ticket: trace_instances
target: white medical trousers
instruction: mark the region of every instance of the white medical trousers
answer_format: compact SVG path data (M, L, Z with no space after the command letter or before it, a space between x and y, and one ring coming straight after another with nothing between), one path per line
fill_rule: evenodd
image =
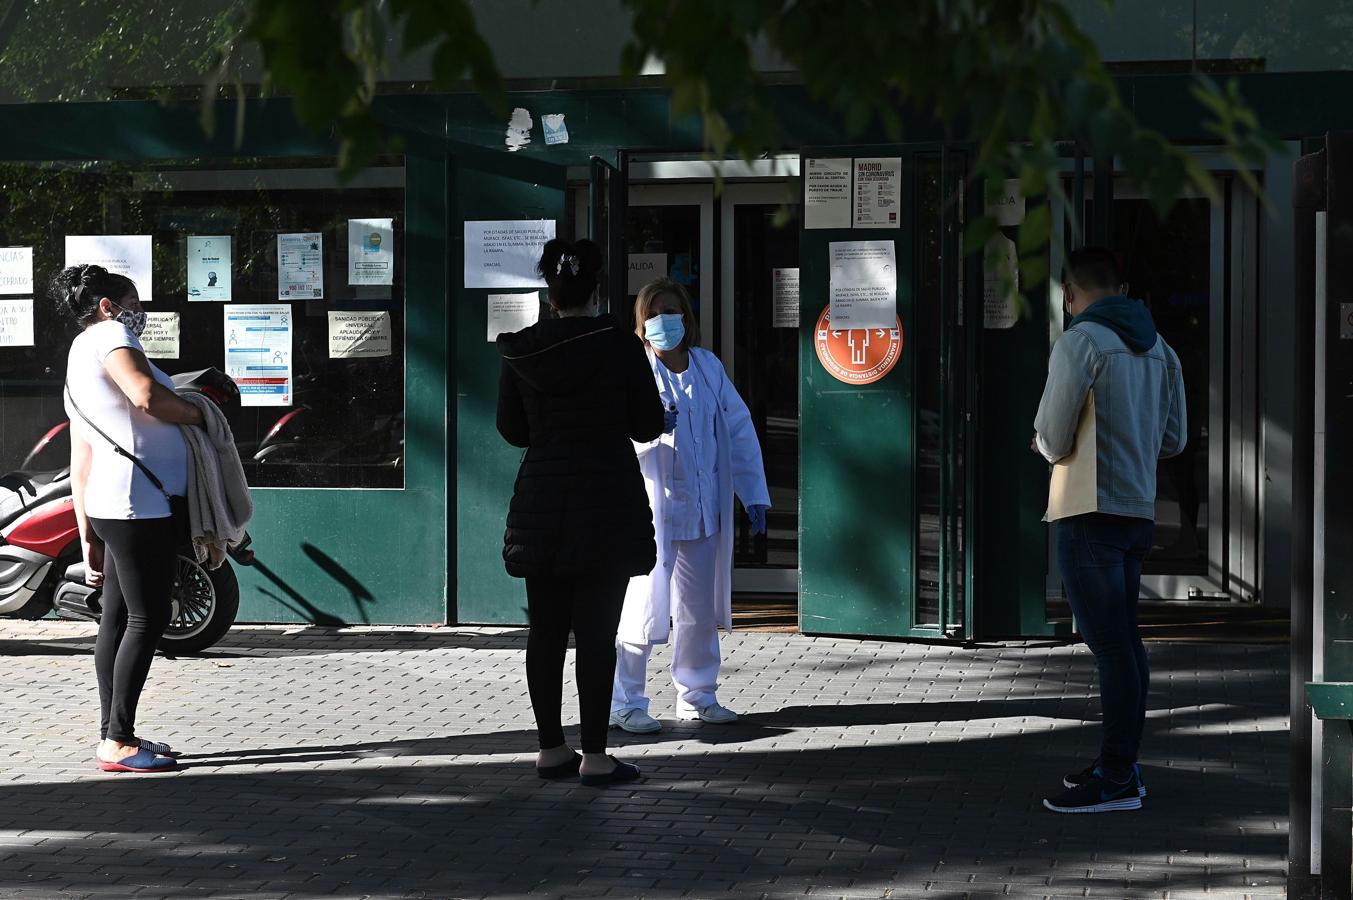
M671 580L671 597L673 656L672 680L676 690L678 711L689 711L703 708L715 702L720 662L720 653L714 588L719 539L717 535L694 540L673 542L674 558ZM616 674L612 705L613 713L637 709L647 713L650 702L646 692L646 668L654 643L630 643L618 640Z

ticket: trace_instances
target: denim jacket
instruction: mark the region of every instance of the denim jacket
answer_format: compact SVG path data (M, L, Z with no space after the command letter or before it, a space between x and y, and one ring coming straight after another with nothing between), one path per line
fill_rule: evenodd
M1076 318L1053 347L1047 381L1035 422L1037 448L1053 466L1047 521L1093 512L1155 520L1157 460L1181 453L1187 439L1183 374L1175 351L1158 335L1144 305L1123 296L1102 299Z

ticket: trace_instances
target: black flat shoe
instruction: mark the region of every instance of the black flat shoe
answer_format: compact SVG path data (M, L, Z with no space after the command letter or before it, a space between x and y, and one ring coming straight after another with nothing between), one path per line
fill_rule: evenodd
M557 765L545 767L536 766L538 775L541 779L554 779L569 778L578 774L583 757L575 751L571 760Z
M640 769L635 765L621 762L611 755L610 759L617 765L610 773L600 774L580 774L580 783L585 786L600 787L637 781L641 776Z

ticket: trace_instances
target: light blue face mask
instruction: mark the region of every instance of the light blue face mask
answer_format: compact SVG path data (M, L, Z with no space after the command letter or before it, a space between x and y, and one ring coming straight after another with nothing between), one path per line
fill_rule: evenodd
M662 314L648 319L645 323L645 335L648 341L655 349L666 351L674 349L680 345L685 335L683 315L679 314Z

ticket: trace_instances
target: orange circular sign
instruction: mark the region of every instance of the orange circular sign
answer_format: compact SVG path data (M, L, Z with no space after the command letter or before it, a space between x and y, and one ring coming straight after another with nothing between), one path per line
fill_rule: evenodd
M887 375L900 359L903 343L901 320L897 317L893 328L833 330L830 323L830 306L823 309L815 327L815 343L818 359L829 374L841 382L857 385L867 385L878 381Z

